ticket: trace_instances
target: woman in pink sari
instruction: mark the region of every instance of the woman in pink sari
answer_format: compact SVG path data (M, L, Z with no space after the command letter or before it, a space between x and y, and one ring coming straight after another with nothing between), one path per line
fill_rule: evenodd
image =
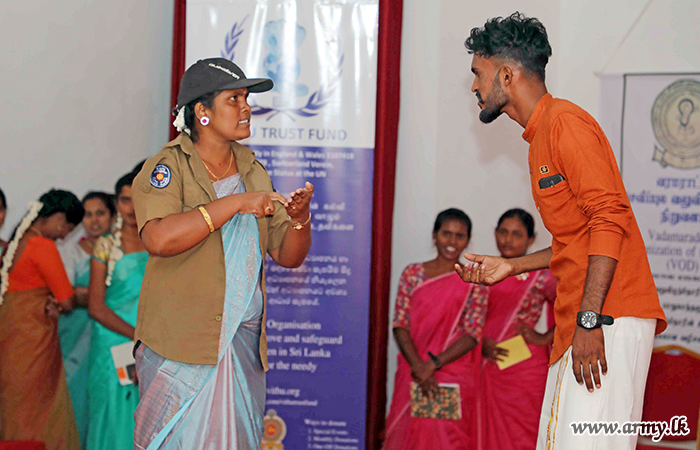
M398 358L394 393L388 418L383 450L432 449L447 449L456 450L473 448L473 415L478 372L478 352L469 352L476 347L478 337L471 326L480 313L478 306L486 300L487 288L463 282L453 269L471 236L471 221L465 213L456 209L449 209L438 214L433 231L433 238L438 254L435 259L424 263L410 264L402 274L397 297L393 331L401 353ZM423 418L416 411L417 402L411 403L412 382L416 383L422 395L432 399L438 398L442 404L448 403L445 392L439 389L439 385L448 384L459 386L460 399L453 401L461 410L461 418L455 413L451 419Z
M492 286L488 297L486 318L483 328L481 374L478 395L477 425L479 450L533 450L536 446L538 428L548 369L549 353L554 331L551 307L556 295L556 280L547 269L508 278L499 284ZM534 221L531 215L522 209L512 209L501 215L495 232L498 249L503 257L510 258L524 256L534 241ZM497 343L510 339L519 334L523 336L532 355L529 359L500 370L496 362L508 354L507 350L496 347ZM549 331L543 335L533 329L543 311L547 310Z

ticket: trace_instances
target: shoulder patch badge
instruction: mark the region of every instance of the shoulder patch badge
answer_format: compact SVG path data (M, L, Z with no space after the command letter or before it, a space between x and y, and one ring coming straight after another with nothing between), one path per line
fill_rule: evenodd
M171 180L171 171L167 165L163 164L157 164L154 169L150 177L150 181L151 185L159 189L164 188L168 186Z
M545 174L549 173L549 169L547 165L544 165L540 167L540 172L541 174Z

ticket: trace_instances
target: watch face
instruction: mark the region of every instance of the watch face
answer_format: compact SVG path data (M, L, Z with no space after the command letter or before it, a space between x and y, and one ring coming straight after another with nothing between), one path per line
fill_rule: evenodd
M591 329L595 327L597 323L597 316L595 312L589 311L587 311L581 314L581 324L584 328Z

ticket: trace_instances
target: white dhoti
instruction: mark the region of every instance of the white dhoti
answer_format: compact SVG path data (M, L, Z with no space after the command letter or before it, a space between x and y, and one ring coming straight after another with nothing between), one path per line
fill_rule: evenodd
M644 393L654 340L657 319L622 317L615 320L613 325L603 327L606 357L608 368L607 375L601 377L601 388L589 393L585 385L579 385L574 376L572 368L571 347L549 369L538 434L537 450L635 450L638 435L574 434L571 423L582 422L618 422L621 429L624 423L641 420Z

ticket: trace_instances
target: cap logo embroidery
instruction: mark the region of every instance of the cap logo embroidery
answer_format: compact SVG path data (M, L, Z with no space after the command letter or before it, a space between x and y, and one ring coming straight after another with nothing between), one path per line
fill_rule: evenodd
M155 166L155 167L150 177L150 181L151 185L159 189L164 188L168 186L171 180L171 172L168 166L164 164L159 164Z
M236 74L228 69L225 68L219 65L213 64L214 63L209 63L208 66L214 68L218 69L232 76L238 80L240 77Z
M549 173L549 169L547 165L544 165L540 167L540 172L541 174L545 174Z

